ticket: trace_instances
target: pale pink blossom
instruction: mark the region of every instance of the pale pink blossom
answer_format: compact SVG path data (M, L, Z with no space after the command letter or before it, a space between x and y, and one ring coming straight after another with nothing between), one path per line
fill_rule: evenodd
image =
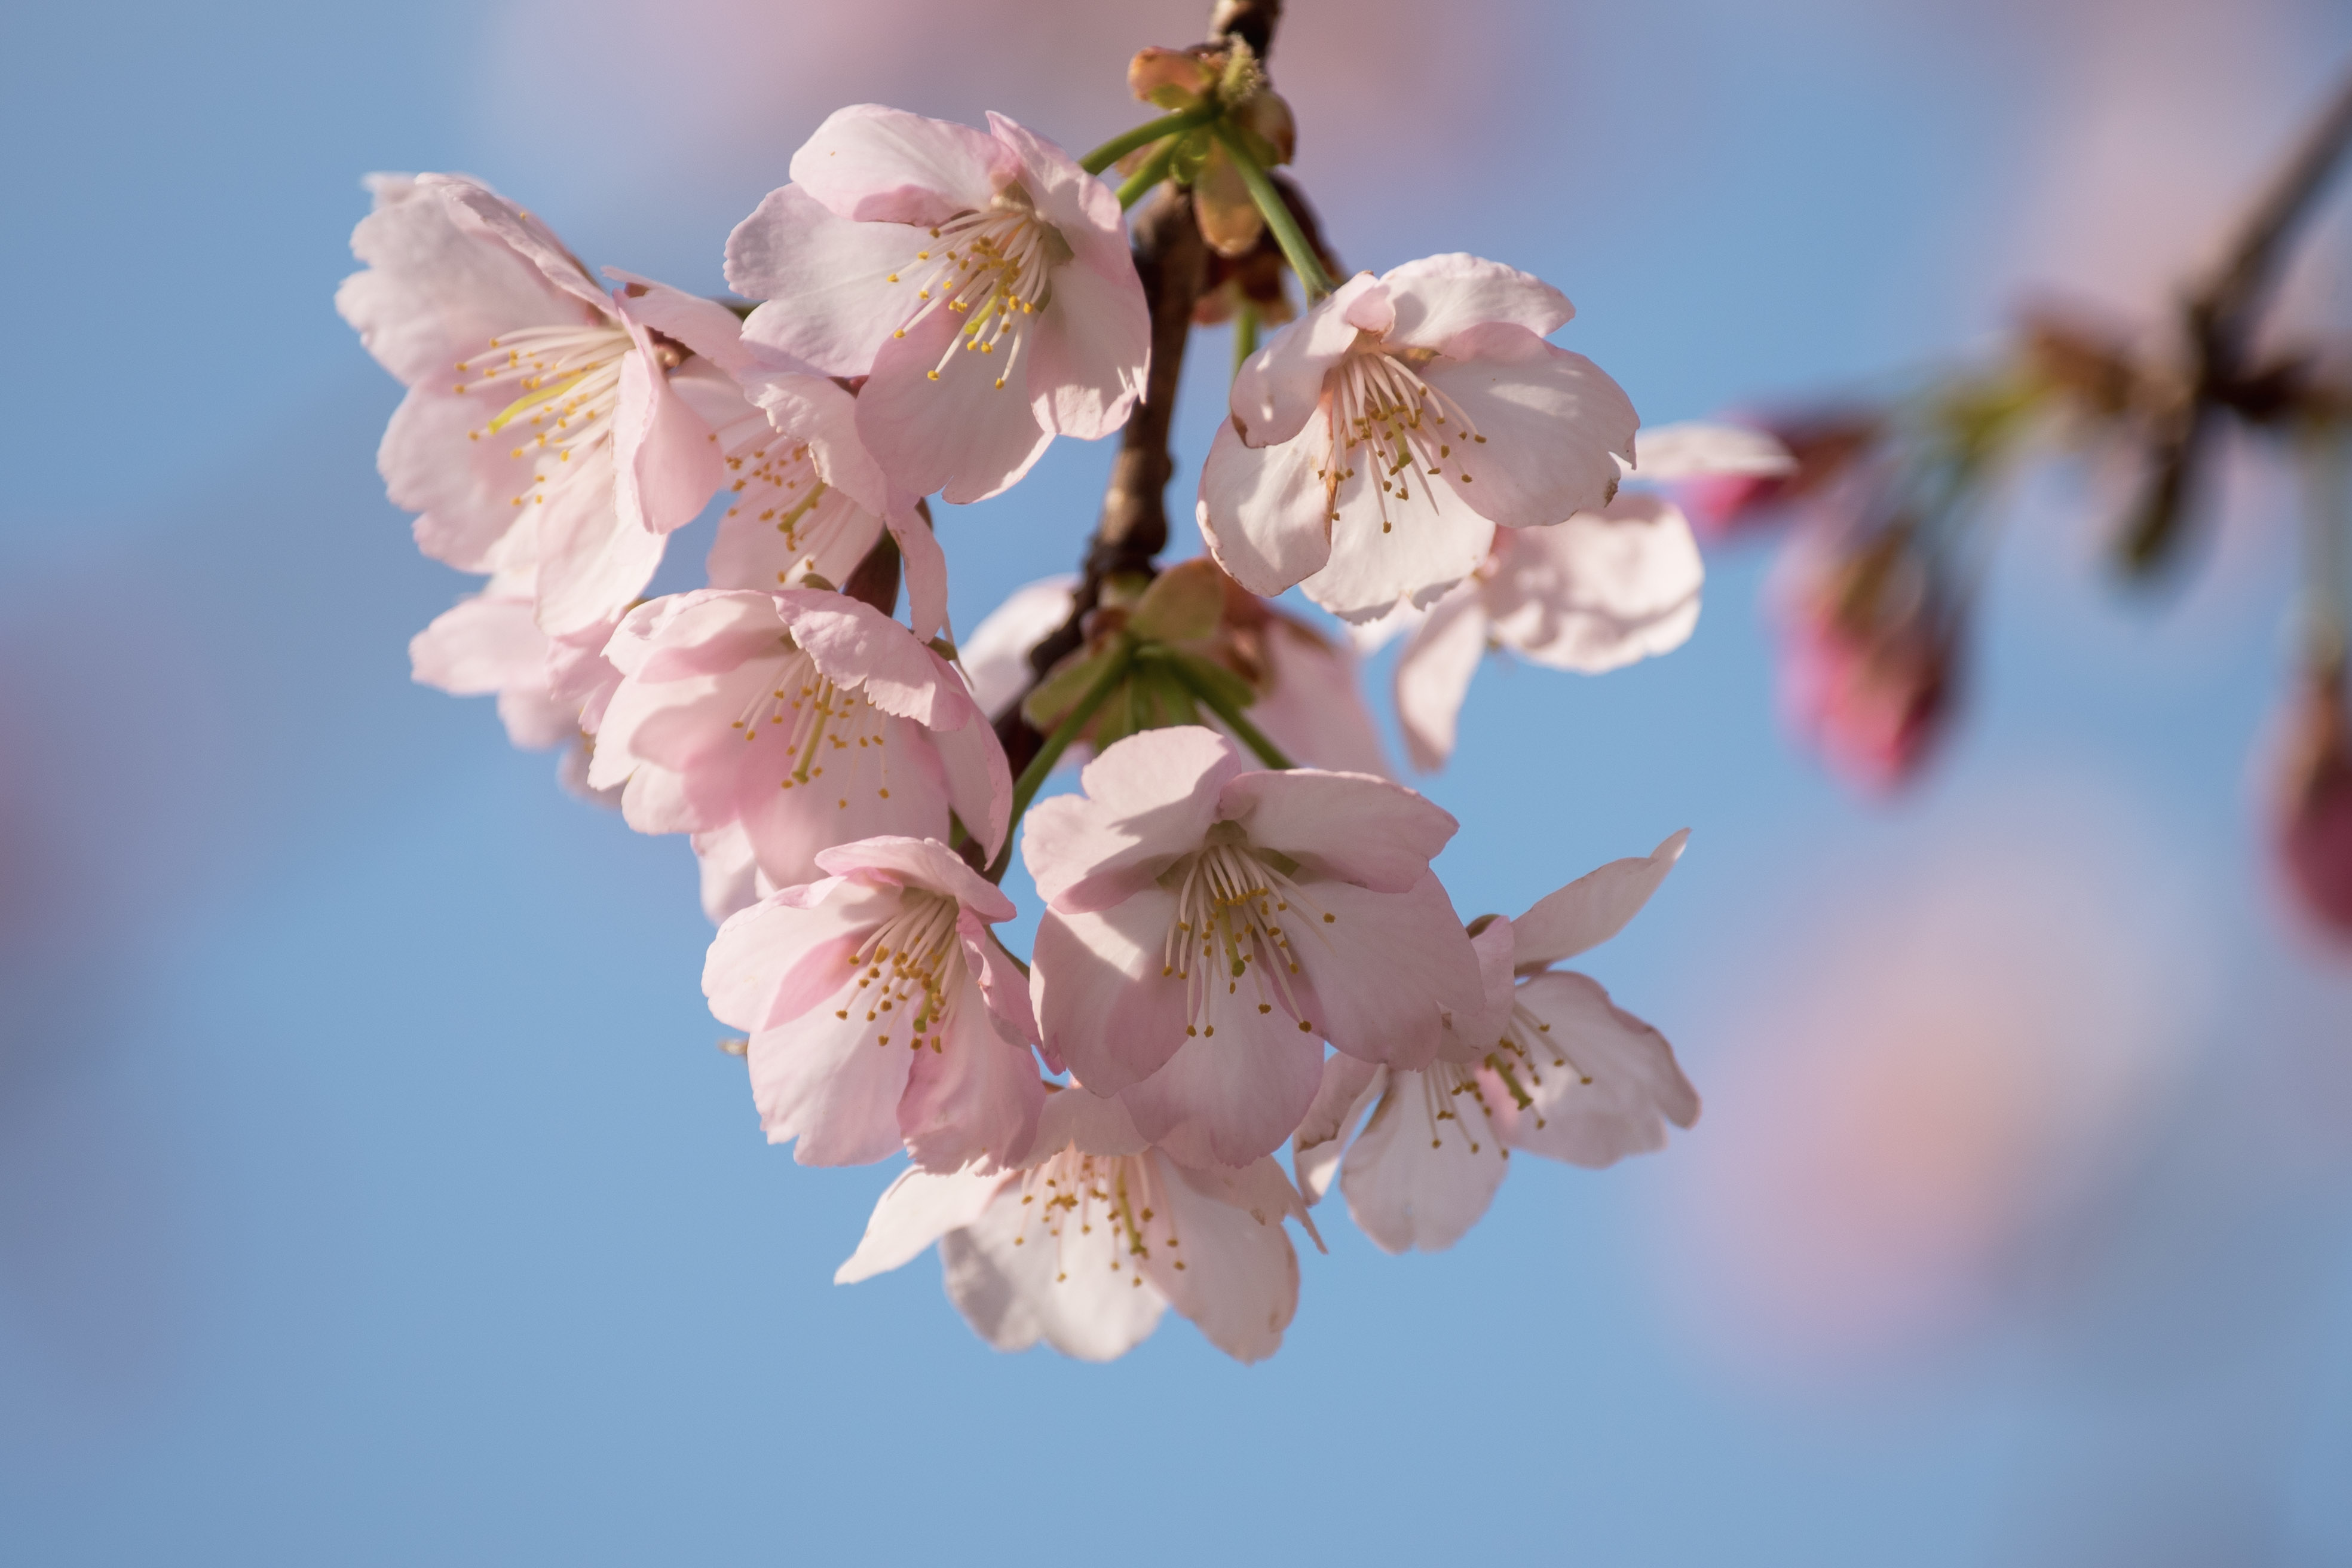
M1589 361L1544 341L1573 315L1559 291L1524 273L1463 254L1412 261L1378 279L1361 273L1281 332L1243 366L1202 471L1196 512L1217 561L1248 590L1270 596L1299 584L1315 602L1352 622L1381 616L1402 600L1425 605L1486 558L1496 525L1540 528L1606 503L1618 485L1618 458L1632 458L1637 418L1622 390Z
M629 612L605 650L622 678L599 726L589 779L599 788L625 785L622 808L630 825L642 832L708 835L740 825L760 871L777 888L810 880L821 849L883 835L949 838L950 811L992 856L1006 835L1012 783L1001 746L953 668L899 623L845 595L813 588L768 593L709 589L653 600Z
M748 321L745 336L827 375L866 378L857 399L858 431L885 470L910 492L969 502L1003 491L1027 471L1055 434L1094 438L1120 427L1142 390L1150 324L1116 195L1053 144L993 113L987 132L866 104L836 111L793 157L791 184L772 193L729 239L726 276L739 292L766 301Z
M1029 813L1024 856L1046 905L1035 941L1032 978L1047 1062L1069 1068L1096 1094L1120 1094L1143 1134L1189 1163L1242 1164L1279 1146L1305 1113L1321 1079L1322 1039L1364 1060L1422 1067L1439 1050L1447 1013L1477 1011L1484 995L1471 943L1428 862L1456 830L1454 818L1419 795L1382 778L1309 770L1256 771L1224 736L1195 726L1139 732L1108 748L1082 772L1083 795L1044 801Z
M1516 921L1494 919L1474 939L1488 989L1485 1009L1454 1016L1439 1059L1419 1071L1335 1055L1328 1060L1317 1098L1297 1131L1295 1156L1300 1185L1313 1202L1327 1194L1335 1175L1358 1226L1387 1252L1449 1248L1486 1211L1514 1149L1594 1169L1664 1145L1666 1123L1687 1128L1697 1119L1699 1100L1658 1031L1612 1005L1602 987L1583 974L1549 967L1615 935L1647 900L1682 852L1687 832L1672 836L1649 857L1616 861L1546 897Z
M1507 651L1547 668L1595 675L1670 651L1686 642L1698 620L1705 568L1689 524L1681 510L1660 493L1629 491L1552 527L1496 531L1487 559L1424 613L1407 602L1365 629L1361 641L1371 646L1408 625L1412 634L1394 669L1394 698L1410 761L1424 771L1444 766L1454 745L1459 711L1474 675L1488 651ZM1770 437L1734 426L1680 423L1644 433L1641 463L1628 477L1650 481L1680 481L1712 475L1787 471L1790 458Z
M613 271L648 324L684 343L697 357L672 379L680 395L712 425L723 455L728 500L707 565L710 586L772 591L815 580L839 586L887 531L900 549L915 633L927 638L945 626L947 584L944 553L917 509L917 496L891 485L857 435L856 396L835 380L812 373L776 351L743 336L738 316L724 307Z
M949 1295L977 1332L1000 1351L1024 1351L1041 1339L1068 1356L1097 1362L1117 1358L1151 1333L1168 1305L1193 1321L1215 1346L1245 1363L1273 1354L1296 1311L1299 1278L1296 1254L1283 1222L1294 1216L1313 1235L1312 1220L1279 1164L1264 1157L1239 1167L1187 1167L1141 1138L1122 1105L1072 1089L1048 1095L1031 1150L1008 1168L978 1166L946 1174L911 1168L879 1200L857 1251L836 1271L836 1283L854 1283L901 1266L937 1241Z
M1354 649L1252 595L1237 595L1245 604L1229 607L1215 645L1194 649L1234 667L1257 689L1257 700L1246 710L1249 721L1292 760L1307 766L1385 775L1390 770L1372 715L1363 698ZM1067 620L1076 579L1059 575L1018 587L961 642L959 654L977 701L992 716L1003 714L1026 689L1033 677L1029 652ZM1083 761L1087 749L1082 742L1065 755L1073 765ZM1223 730L1222 721L1204 716L1212 726Z
M705 368L688 371L692 351L645 319L647 301L686 298L641 281L610 294L540 221L473 179L428 174L373 179L376 207L353 233L353 252L370 267L341 285L337 306L372 351L410 390L386 431L378 458L394 502L419 513L415 534L425 553L466 571L494 571L534 563L538 621L552 636L572 636L615 619L651 578L667 534L699 512L721 480L722 455L713 428L672 383L680 373L728 387L727 378Z
M585 783L585 747L620 677L601 652L611 628L599 626L572 638L551 638L539 627L529 574L495 574L480 593L467 597L427 626L409 644L415 680L458 696L496 695L499 715L513 745L529 751L567 746L562 775L569 787L593 796Z
M726 921L709 951L702 984L716 1016L750 1035L747 1055L755 1099L771 1142L797 1140L796 1161L819 1165L871 1163L906 1147L927 1168L951 1171L974 1161L1009 1162L1030 1145L1044 1097L1031 1045L1034 1035L1025 978L987 928L1015 914L1013 903L939 840L885 836L824 850L816 858L823 879L784 889Z

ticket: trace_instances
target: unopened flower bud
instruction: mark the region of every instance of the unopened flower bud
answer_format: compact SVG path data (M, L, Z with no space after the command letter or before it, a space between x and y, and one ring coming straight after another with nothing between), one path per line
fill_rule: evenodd
M2274 853L2297 908L2309 921L2338 939L2352 935L2352 724L2347 724L2343 664L2335 660L2310 671L2304 679L2290 712L2288 732L2274 788Z
M1907 528L1892 528L1838 562L1798 595L1784 652L1782 692L1792 721L1818 745L1832 769L1855 786L1875 793L1890 792L1916 775L1948 726L1956 695L1958 623L1929 565L1913 547Z
M1787 473L1729 474L1689 479L1677 487L1677 493L1698 532L1712 540L1727 539L1786 516L1845 477L1879 439L1884 426L1875 413L1863 409L1827 409L1792 416L1762 417L1742 421L1766 432L1785 447L1795 466Z

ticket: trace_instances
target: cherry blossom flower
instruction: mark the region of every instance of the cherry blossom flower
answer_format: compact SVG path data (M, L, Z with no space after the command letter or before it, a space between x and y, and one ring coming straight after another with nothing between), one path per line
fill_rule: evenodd
M1034 1035L1025 978L986 928L1016 913L1013 903L939 840L884 836L818 852L822 880L784 889L726 921L709 952L703 985L716 1016L750 1034L747 1056L756 1100L772 1143L797 1140L795 1160L819 1165L870 1163L905 1147L926 1167L951 1171L976 1160L1010 1161L1029 1145L1045 1096L1030 1046Z
M835 1277L850 1284L900 1267L937 1241L950 1297L978 1333L1000 1351L1025 1350L1042 1339L1065 1354L1090 1362L1114 1360L1150 1335L1168 1305L1193 1321L1215 1346L1245 1363L1273 1354L1296 1311L1299 1280L1297 1257L1282 1221L1293 1215L1313 1235L1306 1207L1277 1163L1263 1157L1239 1168L1186 1166L1141 1138L1123 1106L1073 1089L1047 1096L1032 1149L1008 1169L978 1166L945 1174L913 1168L901 1174L878 1202L861 1244Z
M1408 624L1413 631L1394 671L1395 700L1410 761L1424 771L1444 766L1454 744L1459 710L1479 664L1490 650L1505 650L1548 668L1594 675L1673 650L1688 639L1698 619L1704 567L1691 528L1680 509L1657 492L1623 491L1601 510L1579 513L1555 527L1496 531L1487 560L1425 612L1406 602L1364 629L1360 642L1371 647ZM1641 465L1627 477L1651 481L1688 481L1713 476L1786 471L1790 460L1769 436L1732 426L1681 423L1644 433Z
M2344 673L2341 659L2329 659L2303 674L2293 704L2273 786L2273 829L2275 857L2297 910L2316 929L2339 940L2352 931L2352 721L2347 718Z
M927 639L947 623L944 553L917 509L917 497L891 485L857 435L855 395L831 378L808 373L795 362L744 336L733 310L615 272L650 324L690 348L697 356L672 384L713 426L723 455L729 500L707 564L710 586L770 591L813 582L844 584L887 530L899 548L906 572L913 629Z
M761 873L778 888L814 877L821 849L883 835L949 838L950 810L992 856L1006 834L1012 784L1001 747L954 668L901 625L845 595L813 588L765 593L711 589L668 596L638 606L623 620L605 652L623 677L599 727L589 780L599 788L624 785L623 814L639 832L709 834L740 825Z
M1617 458L1633 458L1636 415L1622 390L1589 361L1543 340L1573 315L1566 297L1532 277L1477 258L1451 254L1409 263L1378 279L1360 273L1252 356L1234 381L1231 420L1219 427L1202 472L1197 510L1201 528L1219 563L1250 591L1271 596L1300 583L1314 601L1351 622L1372 619L1404 599L1425 605L1486 557L1495 526L1543 527L1606 503L1617 488Z
M511 743L524 751L567 747L560 777L577 793L597 798L585 783L585 744L621 677L601 653L611 628L598 626L573 638L551 638L538 626L530 575L509 573L494 575L482 591L463 600L412 639L410 649L414 679L457 696L493 695Z
M1328 1194L1335 1173L1353 1219L1385 1251L1451 1247L1487 1209L1514 1149L1595 1169L1664 1145L1666 1122L1687 1129L1698 1116L1699 1102L1662 1035L1612 1003L1603 988L1585 975L1549 967L1615 935L1648 900L1683 850L1687 831L1668 837L1650 857L1618 860L1544 898L1516 922L1495 918L1474 938L1488 988L1485 1010L1456 1016L1439 1060L1418 1071L1335 1055L1328 1060L1316 1100L1297 1131L1295 1156L1300 1184L1312 1203Z
M868 104L837 110L793 157L791 184L771 194L728 241L729 284L763 303L746 322L746 336L830 376L867 377L857 398L857 429L883 468L908 490L967 502L1001 492L1027 472L1055 434L1093 438L1119 428L1142 389L1150 341L1149 317L1115 194L1055 146L996 114L986 132Z
M1362 696L1356 657L1349 645L1327 637L1299 618L1242 590L1227 579L1226 605L1215 635L1179 645L1211 658L1251 684L1257 693L1246 717L1283 753L1302 764L1338 771L1386 774L1389 771L1375 721ZM1018 587L962 641L959 653L977 701L992 717L1005 712L1032 682L1031 649L1066 622L1077 579L1062 575ZM1084 760L1087 748L1083 741L1065 754L1073 764Z
M1322 1039L1362 1059L1419 1068L1438 1051L1446 1012L1475 1012L1484 998L1476 961L1453 907L1427 863L1456 830L1454 818L1414 793L1381 778L1310 770L1252 771L1230 741L1201 727L1146 731L1108 747L1082 772L1083 795L1045 800L1030 812L1024 855L1046 908L1035 939L1032 981L1048 1064L1070 1068L1095 1094L1120 1094L1142 1133L1188 1163L1243 1164L1277 1147L1298 1123L1320 1083Z

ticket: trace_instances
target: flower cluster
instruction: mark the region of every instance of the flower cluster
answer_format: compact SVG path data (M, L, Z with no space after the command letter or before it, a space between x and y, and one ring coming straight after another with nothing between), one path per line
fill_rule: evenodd
M1590 673L1675 647L1697 617L1699 563L1682 513L1623 479L1769 472L1786 457L1735 435L1669 431L1644 469L1632 404L1598 366L1549 341L1572 310L1549 284L1490 260L1447 254L1334 283L1294 188L1272 181L1294 132L1246 35L1144 54L1132 83L1168 113L1082 161L1001 115L980 130L869 105L835 112L724 247L730 301L582 264L541 221L474 179L378 176L338 306L407 393L383 442L381 469L426 553L487 581L415 640L416 679L455 692L492 693L517 744L566 748L566 777L643 833L687 836L717 931L703 974L710 1010L740 1038L761 1125L807 1165L908 1159L839 1279L895 1268L936 1242L952 1300L989 1342L1102 1360L1126 1352L1171 1307L1243 1361L1272 1353L1297 1310L1299 1235L1335 1178L1358 1225L1386 1249L1450 1246L1483 1211L1512 1149L1593 1166L1657 1146L1698 1107L1664 1040L1560 963L1613 934L1658 887L1685 837L1571 883L1517 919L1464 920L1432 866L1460 825L1385 769L1350 644L1409 628L1397 689L1413 761L1433 768L1454 749L1454 711L1488 647ZM1242 359L1196 493L1206 556L1024 589L958 649L928 506L993 497L1021 480L1055 438L1118 432L1152 389L1156 311L1289 324ZM1195 228L1200 286L1167 305L1146 298L1124 213L1145 196ZM706 587L646 598L669 535L716 509ZM998 934L1018 911L999 885L1017 846L1045 906L1025 963ZM1267 601L1294 588L1356 629L1336 634ZM1036 798L1060 759L1084 757L1076 793Z

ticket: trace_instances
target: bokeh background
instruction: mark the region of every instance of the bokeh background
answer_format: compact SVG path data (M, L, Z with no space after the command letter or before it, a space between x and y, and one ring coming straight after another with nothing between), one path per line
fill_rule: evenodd
M530 203L587 257L716 291L721 243L832 107L870 98L956 119L999 108L1076 148L1134 122L1122 70L1132 47L1199 37L1204 0L550 0L10 5L0 16L0 265L11 336L0 424L0 1559L21 1563L1432 1561L1845 1564L2352 1563L2352 963L2298 932L2264 870L2254 757L2286 664L2292 487L2258 449L2231 462L2219 532L2187 587L2135 600L2114 590L2074 480L2039 480L2011 508L1958 742L1922 791L1888 806L1848 797L1775 722L1763 552L1715 554L1703 624L1684 651L1598 680L1495 666L1474 690L1455 764L1426 785L1465 825L1439 867L1463 909L1516 910L1570 875L1693 826L1683 868L1593 971L1676 1041L1707 1110L1671 1151L1597 1175L1522 1160L1489 1217L1449 1255L1382 1258L1333 1209L1285 1352L1241 1369L1177 1321L1112 1367L988 1352L955 1319L929 1261L850 1290L828 1283L887 1172L803 1170L770 1148L698 991L705 926L688 854L558 792L550 758L510 752L489 708L411 685L404 643L465 584L416 555L372 467L396 392L331 310L370 169L462 168ZM1299 172L1350 267L1468 248L1558 280L1582 311L1561 337L1615 373L1652 423L1874 378L1980 347L2021 300L2052 291L2156 311L2352 55L2352 15L2322 0L1295 0L1273 64L1301 122ZM1109 452L1067 441L1013 495L942 516L959 626L1075 557ZM2321 329L2352 315L2334 232L2291 279L2289 310ZM1223 344L1201 343L1177 444L1197 460L1218 411Z

